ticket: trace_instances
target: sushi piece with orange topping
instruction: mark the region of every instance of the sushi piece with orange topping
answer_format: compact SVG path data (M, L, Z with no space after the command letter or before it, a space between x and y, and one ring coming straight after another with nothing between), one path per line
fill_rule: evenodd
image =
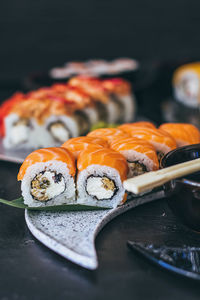
M115 123L120 121L121 120L122 122L122 115L123 107L121 103L115 98L114 97L112 93L104 86L103 81L97 78L86 76L78 76L69 80L69 85L75 86L80 88L82 89L92 97L95 102L97 106L97 108L100 113L100 121L106 121L110 123Z
M110 143L110 148L122 154L126 159L128 164L129 170L128 176L129 178L137 176L149 171L154 171L159 169L159 164L156 152L153 146L148 142L144 140L138 138L134 138L130 137L132 138L121 138Z
M177 101L190 108L197 108L199 107L200 99L200 62L193 62L195 63L191 63L183 65L176 69L176 70L173 75L173 84L174 96Z
M109 93L111 98L117 103L118 103L119 107L121 106L121 118L118 118L120 119L115 121L128 122L133 121L136 113L136 104L135 97L132 91L131 86L129 82L121 78L113 78L111 79L107 79L102 81L103 86Z
M127 133L117 128L99 128L101 129L97 129L90 132L87 136L92 137L99 137L104 139L109 143L110 143L116 139L121 138L130 137L130 134Z
M146 121L138 121L140 122L129 123L123 124L117 127L120 129L124 131L129 132L129 128L131 132L132 131L132 127L144 127L151 128L155 129L156 128L154 124L150 122Z
M162 124L159 128L164 131L170 134L176 141L178 147L184 146L187 145L200 143L200 131L194 125L185 123L164 123L166 124Z
M96 146L97 149L103 147L108 148L108 144L106 140L98 137L95 137L84 136L80 137L72 138L65 142L65 143L61 146L67 149L72 152L74 156L77 160L77 158L81 151L82 151L91 147L92 147L93 150Z
M34 207L49 206L73 203L75 202L75 185L74 178L76 173L76 169L74 157L68 150L64 148L59 148L54 147L50 148L46 148L37 150L28 155L24 161L19 171L18 176L18 180L22 181L21 185L22 195L24 199L24 203L30 207Z
M125 191L123 186L123 182L127 177L128 170L128 166L126 160L123 155L111 149L105 148L98 149L94 149L90 148L82 151L78 157L77 164L78 173L77 182L77 202L79 203L98 206L109 207L115 207L121 204L126 200L126 196Z
M163 156L170 151L176 148L177 147L175 139L169 134L166 132L160 129L156 129L144 127L132 127L134 128L122 129L127 133L134 137L145 140L151 144L153 145L156 150L158 157L159 162Z

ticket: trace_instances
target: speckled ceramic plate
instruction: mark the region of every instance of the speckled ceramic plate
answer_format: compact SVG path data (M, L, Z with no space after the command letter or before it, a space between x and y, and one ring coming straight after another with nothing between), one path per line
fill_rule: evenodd
M85 268L93 270L98 267L98 261L95 246L95 238L100 230L111 220L117 216L135 207L164 197L164 191L159 191L135 198L133 197L123 205L115 209L108 210L76 212L42 212L26 210L25 217L27 225L32 234L42 243L49 248L67 259Z

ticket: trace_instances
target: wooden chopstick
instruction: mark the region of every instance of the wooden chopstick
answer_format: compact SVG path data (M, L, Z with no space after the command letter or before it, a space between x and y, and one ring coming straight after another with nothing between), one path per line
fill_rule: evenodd
M126 190L135 194L138 194L152 189L153 188L158 187L169 181L195 172L200 171L200 158L186 162L178 164L156 171L148 172L142 175L134 177L135 178L128 179L123 182L123 185Z

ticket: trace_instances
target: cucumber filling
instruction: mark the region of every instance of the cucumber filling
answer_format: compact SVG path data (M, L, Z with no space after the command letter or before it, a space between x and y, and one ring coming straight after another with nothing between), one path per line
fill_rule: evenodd
M34 199L43 202L47 201L61 194L65 191L66 187L65 181L64 178L61 173L57 173L53 171L44 171L35 176L31 182L31 194Z
M86 190L88 194L98 200L105 200L112 199L115 194L117 191L117 189L114 181L111 179L105 176L101 177L102 176L95 176L91 175L93 176L88 177L86 184Z

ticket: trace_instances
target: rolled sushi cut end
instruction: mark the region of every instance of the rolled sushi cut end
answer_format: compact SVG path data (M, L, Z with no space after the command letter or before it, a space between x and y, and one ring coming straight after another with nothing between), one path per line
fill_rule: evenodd
M133 121L135 117L136 113L136 105L135 96L132 94L127 94L125 95L117 95L118 99L123 106L124 108L124 113L123 122L125 122L125 123Z
M118 101L117 97L113 96L111 96L109 101L106 105L108 117L108 122L110 123L114 123L119 122L123 120L124 112L124 108L122 104Z
M79 173L77 181L77 192L78 194L77 199L77 203L97 206L106 207L110 207L114 208L123 203L126 197L125 192L120 176L119 172L115 169L107 166L97 165L99 164L94 164L89 166L85 169Z
M80 128L81 124L78 121L74 116L68 116L63 115L59 116L52 116L48 118L45 125L47 134L49 134L52 140L51 144L53 145L57 143L59 145L64 142L73 137L76 137L80 135Z
M70 134L69 130L63 122L59 121L55 122L54 122L50 124L49 123L48 129L53 138L57 141L62 143L62 142L67 140L71 137Z
M31 207L51 206L55 205L70 204L75 202L75 185L73 177L69 173L68 167L66 163L59 161L52 160L47 162L38 162L27 168L26 172L23 178L21 186L22 194L24 199L24 203Z
M3 144L5 148L9 149L14 147L16 149L28 149L43 146L39 144L40 137L44 133L41 129L41 126L37 125L34 121L33 119L29 119L20 117L16 114L11 114L6 117L4 121L5 123L5 131L6 133L3 139Z

